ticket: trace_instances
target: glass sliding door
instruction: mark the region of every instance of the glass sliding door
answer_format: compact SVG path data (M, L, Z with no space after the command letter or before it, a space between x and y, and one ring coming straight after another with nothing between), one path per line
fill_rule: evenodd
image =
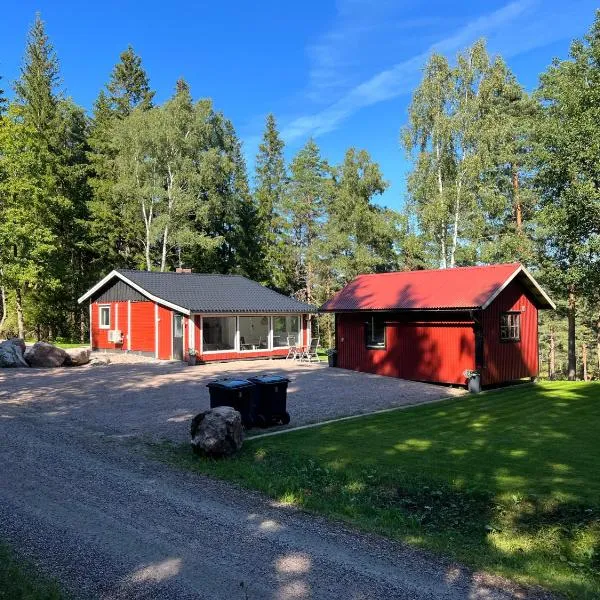
M232 316L230 317L203 317L202 324L202 338L203 342L202 347L204 352L222 351L235 350L236 328L236 317Z
M264 350L269 348L269 317L265 316L238 316L239 328L239 337L240 351Z
M300 326L300 315L282 315L282 316L273 316L273 348L284 347L301 345Z

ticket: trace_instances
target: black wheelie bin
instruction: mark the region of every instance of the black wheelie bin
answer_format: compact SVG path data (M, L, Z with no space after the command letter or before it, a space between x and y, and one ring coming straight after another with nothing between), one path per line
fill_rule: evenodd
M255 392L256 392L255 385L250 381L246 379L220 379L207 384L210 394L210 408L214 408L220 406L229 406L240 412L244 427L249 428L255 425L256 418L255 401L256 403Z
M255 408L256 420L257 425L263 427L267 427L271 425L287 425L290 421L290 416L287 410L287 388L290 380L284 377L276 375L265 375L261 376L248 378L256 387L256 404Z

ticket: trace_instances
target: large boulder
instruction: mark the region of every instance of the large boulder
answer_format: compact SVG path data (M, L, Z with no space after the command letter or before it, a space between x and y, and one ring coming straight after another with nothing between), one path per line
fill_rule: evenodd
M243 443L243 431L241 414L229 406L220 406L199 414L192 420L191 429L191 443L193 451L198 454L214 457L230 456L239 450Z
M66 351L46 342L41 341L35 343L24 352L24 357L31 367L44 367L48 368L53 367L59 367L63 365L68 356Z
M19 367L29 367L29 364L24 360L25 342L19 338L13 338L0 343L0 367L14 368Z
M66 350L67 356L64 363L65 366L79 366L84 365L90 362L91 348L74 348Z

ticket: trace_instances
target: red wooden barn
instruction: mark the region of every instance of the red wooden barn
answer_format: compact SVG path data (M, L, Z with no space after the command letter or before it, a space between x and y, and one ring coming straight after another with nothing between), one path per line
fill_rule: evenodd
M310 345L309 315L317 311L314 307L278 293L244 277L235 275L196 274L186 271L164 273L126 270L113 270L79 299L79 303L90 301L90 342L93 349L120 352L127 351L163 359L186 359L190 348L194 348L200 361L219 361L235 359L287 356L289 346Z
M365 275L359 276L323 305L322 311L335 313L338 367L413 380L457 384L466 384L465 370L474 370L480 372L482 385L498 384L538 376L538 310L556 308L552 301L526 269L518 263L497 265Z

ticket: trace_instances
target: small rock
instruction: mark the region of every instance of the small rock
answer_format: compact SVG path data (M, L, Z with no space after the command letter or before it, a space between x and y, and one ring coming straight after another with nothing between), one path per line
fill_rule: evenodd
M199 414L192 421L191 426L192 448L195 453L213 457L231 456L241 448L243 443L243 430L241 414L229 406L220 406Z
M29 367L29 364L25 361L24 356L25 348L26 348L24 340L17 338L13 338L0 343L0 367L12 368L23 367Z
M90 362L91 348L74 348L72 349L66 349L67 357L64 364L66 366L80 366L86 364Z
M111 361L109 357L105 355L101 356L94 356L90 359L89 364L92 366L105 366L109 365Z
M51 344L46 342L41 341L35 343L25 351L24 356L25 359L30 366L45 368L58 367L62 366L67 358L67 354L66 351Z

